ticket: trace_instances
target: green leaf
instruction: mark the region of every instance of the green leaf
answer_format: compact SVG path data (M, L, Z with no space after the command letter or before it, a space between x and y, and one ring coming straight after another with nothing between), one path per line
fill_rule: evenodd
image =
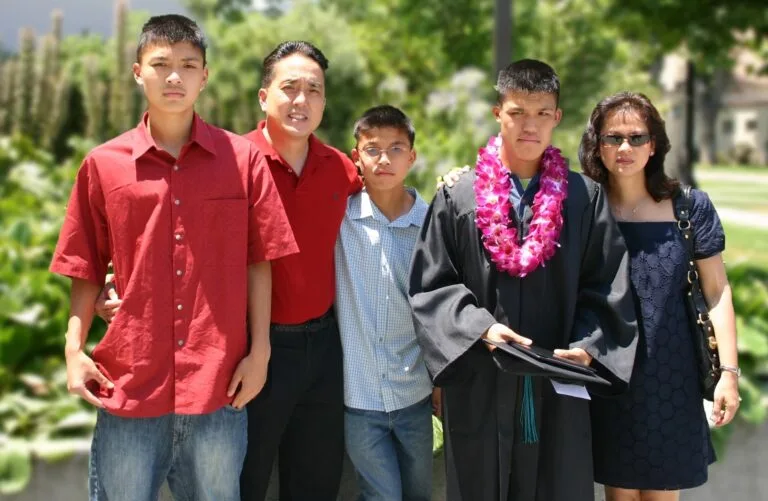
M747 353L757 357L764 357L768 356L768 335L761 324L765 322L758 319L753 319L746 321L740 317L737 320L738 344L739 352Z
M55 428L56 431L79 429L85 429L90 430L96 425L96 417L95 413L82 410L68 415L56 423Z
M442 451L444 442L443 429L443 425L441 419L434 415L432 416L433 432L433 454L436 455Z
M30 452L26 445L16 441L12 441L0 447L0 494L10 495L19 493L25 489L30 480L32 468Z
M35 441L32 445L31 448L35 456L49 462L57 462L68 458L77 453L86 453L89 451L91 442L90 438L82 439L76 439L69 438L65 439L48 439Z

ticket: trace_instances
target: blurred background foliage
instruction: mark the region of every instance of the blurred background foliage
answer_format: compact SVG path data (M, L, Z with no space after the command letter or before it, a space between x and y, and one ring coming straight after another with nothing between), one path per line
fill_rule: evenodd
M62 348L68 313L69 282L47 272L75 172L89 148L128 129L138 122L144 103L130 73L136 50L136 36L149 13L128 10L125 0L116 0L113 37L82 35L62 37L62 13L52 12L50 33L38 38L30 29L21 31L19 54L0 53L0 452L0 493L20 490L28 479L31 450L64 452L71 437L87 436L93 423L93 411L66 393ZM477 149L496 128L491 111L495 99L493 66L494 0L333 0L299 1L283 12L281 2L267 1L264 10L254 10L243 0L187 0L186 7L202 25L209 39L210 82L198 102L198 112L213 124L245 134L262 118L258 103L263 58L280 40L305 39L317 44L331 61L327 76L327 106L319 136L346 152L353 146L352 123L366 108L383 102L397 105L410 115L416 125L418 158L409 180L430 200L436 177L454 166L473 163ZM663 9L636 0L515 0L513 58L536 57L552 64L561 77L564 118L553 139L577 169L577 146L590 111L603 96L624 89L644 92L660 104L661 92L652 79L661 54L682 44L706 76L711 60L726 61L727 50L737 43L763 44L766 27L759 2L747 1L714 17L685 0L665 0ZM765 419L765 389L762 381L768 373L768 266L735 261L729 272L739 324L744 401L738 419L758 423ZM103 322L97 320L89 341L95 343L104 332ZM751 30L752 38L734 40L734 30ZM648 23L659 23L659 36L647 32ZM715 41L699 36L703 29L716 34ZM727 431L718 434L721 444Z

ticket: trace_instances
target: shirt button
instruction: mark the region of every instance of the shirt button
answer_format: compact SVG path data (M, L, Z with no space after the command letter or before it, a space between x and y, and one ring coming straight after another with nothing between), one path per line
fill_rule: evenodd
M177 310L181 311L182 309L183 311L183 306L182 304L178 304L177 306Z
M178 165L174 165L173 168L174 171L178 171L179 170L179 166Z
M380 337L379 340L379 342L383 342L383 337Z
M178 233L176 235L175 233L175 238L178 242L179 241L182 239L182 235Z
M382 374L382 379L386 379L386 374Z
M184 345L184 341L180 339L181 340L177 340L179 341L177 342L179 346L183 346Z
M181 202L180 199L175 199L174 202L175 205L178 206L179 206Z
M182 270L178 269L177 271L176 269L176 274L177 276L181 276L183 274Z

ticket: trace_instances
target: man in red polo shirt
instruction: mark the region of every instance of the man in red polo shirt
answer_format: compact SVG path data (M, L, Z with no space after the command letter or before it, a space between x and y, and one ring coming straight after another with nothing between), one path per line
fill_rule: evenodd
M301 252L273 264L272 321L270 332L272 354L266 388L248 405L249 425L249 444L241 480L242 501L264 500L275 456L279 456L280 500L336 500L343 462L343 374L340 338L332 307L335 293L334 248L349 196L363 188L355 167L345 154L320 142L313 134L321 122L325 103L325 71L329 63L320 50L307 42L282 42L265 59L260 102L267 119L245 137L254 141L263 154L264 164L272 173Z
M263 389L270 352L268 328L271 304L271 261L298 251L271 173L252 142L204 123L193 111L194 102L207 81L204 37L195 23L181 15L153 16L144 26L139 41L133 75L147 97L148 111L136 128L90 151L79 170L50 270L72 278L71 309L65 348L69 389L99 408L92 447L90 496L92 500L147 501L156 500L161 483L167 478L175 498L199 501L240 501L239 478L248 438L245 405ZM112 259L116 286L123 301L105 336L89 357L84 351L96 299ZM251 335L250 344L246 330L246 314Z

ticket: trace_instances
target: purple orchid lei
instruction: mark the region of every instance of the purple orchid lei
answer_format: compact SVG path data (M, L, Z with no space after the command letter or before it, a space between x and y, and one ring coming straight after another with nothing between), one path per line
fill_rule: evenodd
M483 242L498 270L519 277L524 277L549 260L555 253L563 224L562 209L567 193L568 169L559 149L548 145L543 154L539 189L533 200L533 217L522 245L518 244L517 229L510 225L510 212L512 203L509 199L511 184L509 173L500 160L501 136L492 136L485 148L480 148L476 165L476 175L474 186L477 207L476 212L476 225L481 232Z

